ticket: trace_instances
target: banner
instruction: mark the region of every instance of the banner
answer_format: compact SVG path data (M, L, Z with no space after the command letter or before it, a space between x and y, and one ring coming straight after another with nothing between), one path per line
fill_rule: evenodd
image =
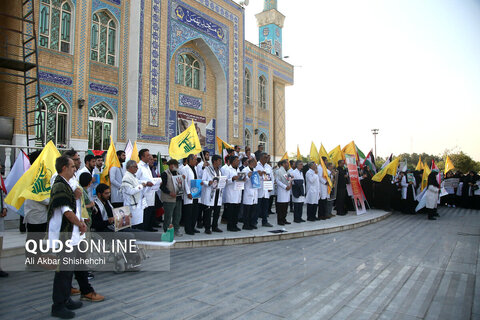
M178 132L182 132L186 130L191 124L192 120L193 120L202 149L206 146L206 139L207 135L206 128L206 118L201 116L197 116L192 114L187 113L178 111L177 114Z
M345 154L346 162L349 174L350 182L352 189L354 205L356 210L357 215L366 213L365 200L363 195L363 191L360 184L355 155Z

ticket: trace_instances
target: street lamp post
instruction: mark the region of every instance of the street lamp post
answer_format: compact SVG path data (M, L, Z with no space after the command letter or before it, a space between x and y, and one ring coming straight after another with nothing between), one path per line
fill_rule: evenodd
M379 129L373 129L371 130L374 136L374 145L375 159L377 156L376 140L376 137L379 131Z

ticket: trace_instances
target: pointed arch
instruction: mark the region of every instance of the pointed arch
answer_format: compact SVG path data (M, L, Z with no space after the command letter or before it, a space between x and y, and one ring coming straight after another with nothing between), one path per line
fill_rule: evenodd
M92 16L91 35L91 46L90 59L113 66L118 66L118 42L120 26L114 15L106 9L95 11Z
M116 134L116 116L115 112L112 107L105 102L100 102L90 108L89 112L88 127L88 148L95 150L107 150L109 146L110 142L110 135L116 141L115 132Z
M53 92L43 97L39 101L39 111L35 112L35 121L38 125L35 128L35 134L38 145L44 145L52 140L57 147L65 147L68 145L69 129L68 119L72 118L69 115L71 110L69 105L63 98Z

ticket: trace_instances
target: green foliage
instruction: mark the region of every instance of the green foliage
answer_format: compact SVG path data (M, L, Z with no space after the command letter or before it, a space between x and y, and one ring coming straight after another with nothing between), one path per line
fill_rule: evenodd
M475 161L469 156L461 151L459 153L453 154L449 154L450 159L452 160L453 164L455 167L456 171L459 171L463 173L467 173L468 171L472 171L479 172L480 170L480 162Z

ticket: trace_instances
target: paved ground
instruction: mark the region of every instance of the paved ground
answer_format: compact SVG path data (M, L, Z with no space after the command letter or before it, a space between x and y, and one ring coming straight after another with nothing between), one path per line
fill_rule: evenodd
M76 313L80 319L187 319L424 319L480 319L480 212L460 209L440 209L441 218L437 221L427 221L424 215L410 216L395 214L381 222L345 232L297 239L249 245L184 249L176 249L171 252L171 271L115 274L99 272L92 284L101 293L107 296L108 301L95 304L86 304ZM0 319L46 319L50 313L52 273L14 273L8 278L0 280ZM155 256L145 263L155 263Z

